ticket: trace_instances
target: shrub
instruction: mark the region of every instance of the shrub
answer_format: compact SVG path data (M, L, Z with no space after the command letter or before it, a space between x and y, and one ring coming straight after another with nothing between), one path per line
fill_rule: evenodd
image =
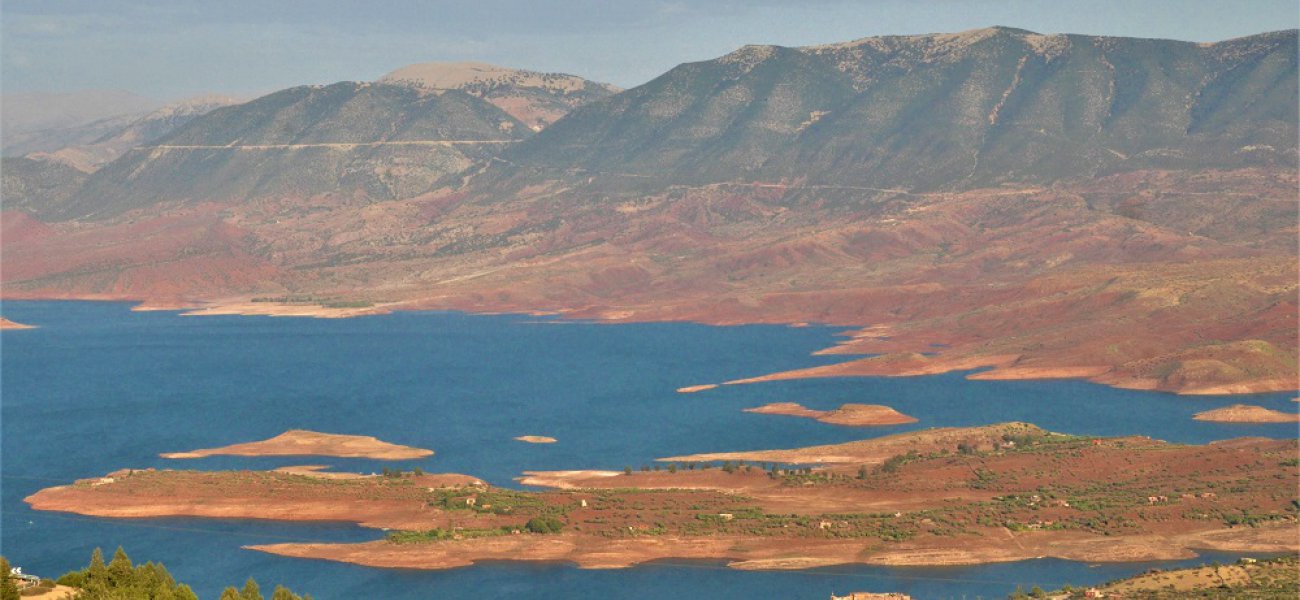
M563 527L563 523L557 519L550 517L534 517L527 522L525 527L529 532L542 534L553 533L558 533Z

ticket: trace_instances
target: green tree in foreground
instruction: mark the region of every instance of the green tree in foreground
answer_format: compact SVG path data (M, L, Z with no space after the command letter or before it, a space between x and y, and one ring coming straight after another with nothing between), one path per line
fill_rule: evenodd
M161 563L151 563L135 566L121 547L117 549L112 560L106 566L101 549L96 548L92 553L89 565L84 569L67 573L58 579L59 584L79 589L72 600L200 600L188 585L176 582ZM10 563L0 555L0 600L21 600L21 596L10 574ZM250 577L241 591L230 586L221 596L221 600L264 600L257 583ZM277 586L271 600L312 600L309 595L300 596L281 586Z
M0 600L19 600L20 596L17 586L10 575L11 567L9 563L4 557L0 557Z

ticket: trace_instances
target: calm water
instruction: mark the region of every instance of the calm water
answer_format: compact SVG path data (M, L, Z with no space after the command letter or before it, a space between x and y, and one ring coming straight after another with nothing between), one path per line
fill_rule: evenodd
M135 560L160 560L207 599L251 574L267 587L277 581L319 598L478 598L511 595L534 598L822 598L834 590L904 591L921 598L1003 597L1016 586L1099 583L1152 565L1095 565L1049 560L966 568L924 569L840 568L788 573L740 573L713 563L667 562L628 570L586 571L563 565L493 564L446 572L388 571L332 563L281 558L239 549L242 545L280 541L359 541L377 538L379 533L351 526L192 519L106 520L30 511L21 499L38 489L126 467L265 468L286 464L325 463L346 470L374 471L386 466L467 473L507 486L524 470L639 466L666 455L831 443L919 428L1023 420L1057 431L1103 435L1141 434L1172 441L1197 443L1238 436L1295 437L1295 425L1224 425L1192 421L1195 412L1243 401L1241 397L1188 398L1111 389L1080 382L970 382L957 375L916 378L848 378L730 386L696 394L676 394L675 388L833 362L809 353L832 344L839 328L713 327L689 324L575 324L521 316L475 316L452 313L409 313L344 320L249 317L179 317L175 312L133 313L125 303L6 302L3 316L41 328L3 333L0 378L3 477L1 551L30 572L52 577L85 564L92 548L124 546ZM365 435L437 451L430 459L393 463L340 459L258 459L219 457L177 463L157 454L266 438L292 428ZM742 408L793 400L818 409L851 402L888 404L921 420L914 425L865 430L835 427L803 419L743 413ZM1253 395L1248 402L1294 412L1293 393ZM553 435L558 444L532 445L510 440L520 434ZM1215 553L1204 560L1234 558Z

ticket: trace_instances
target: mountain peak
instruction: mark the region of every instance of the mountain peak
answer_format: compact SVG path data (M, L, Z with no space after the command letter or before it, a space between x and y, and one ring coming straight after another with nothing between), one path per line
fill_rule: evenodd
M430 62L407 65L382 76L377 82L399 84L429 89L461 89L469 91L478 86L508 84L515 86L541 88L554 91L572 92L582 90L590 86L602 87L611 91L619 91L616 87L607 84L590 81L574 75L559 73L548 73L505 67L482 62L467 61L463 62Z
M409 65L395 70L381 77L377 82L411 87L422 90L460 90L488 101L536 130L540 130L578 106L616 93L621 90L613 85L591 81L574 75L558 73L547 73L504 67L481 62L429 62Z

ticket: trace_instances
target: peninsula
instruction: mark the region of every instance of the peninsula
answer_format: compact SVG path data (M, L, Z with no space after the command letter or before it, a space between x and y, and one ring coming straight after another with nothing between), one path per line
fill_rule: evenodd
M274 554L394 568L446 569L488 560L569 561L586 568L623 567L664 558L726 559L736 569L798 569L837 564L928 565L971 564L1045 557L1095 561L1142 561L1191 557L1196 549L1253 552L1300 551L1294 490L1300 441L1250 438L1198 446L1176 445L1138 437L1101 439L1052 433L1022 422L979 427L932 429L828 446L752 453L723 453L666 459L667 470L530 472L521 482L551 488L537 493L489 486L472 477L393 472L380 476L328 478L309 469L261 472L129 471L42 490L25 499L33 508L107 517L197 516L291 520L340 520L391 530L385 539L362 543L269 543L249 547Z
M0 317L0 330L12 330L31 329L36 328L33 326L15 322L3 317Z

